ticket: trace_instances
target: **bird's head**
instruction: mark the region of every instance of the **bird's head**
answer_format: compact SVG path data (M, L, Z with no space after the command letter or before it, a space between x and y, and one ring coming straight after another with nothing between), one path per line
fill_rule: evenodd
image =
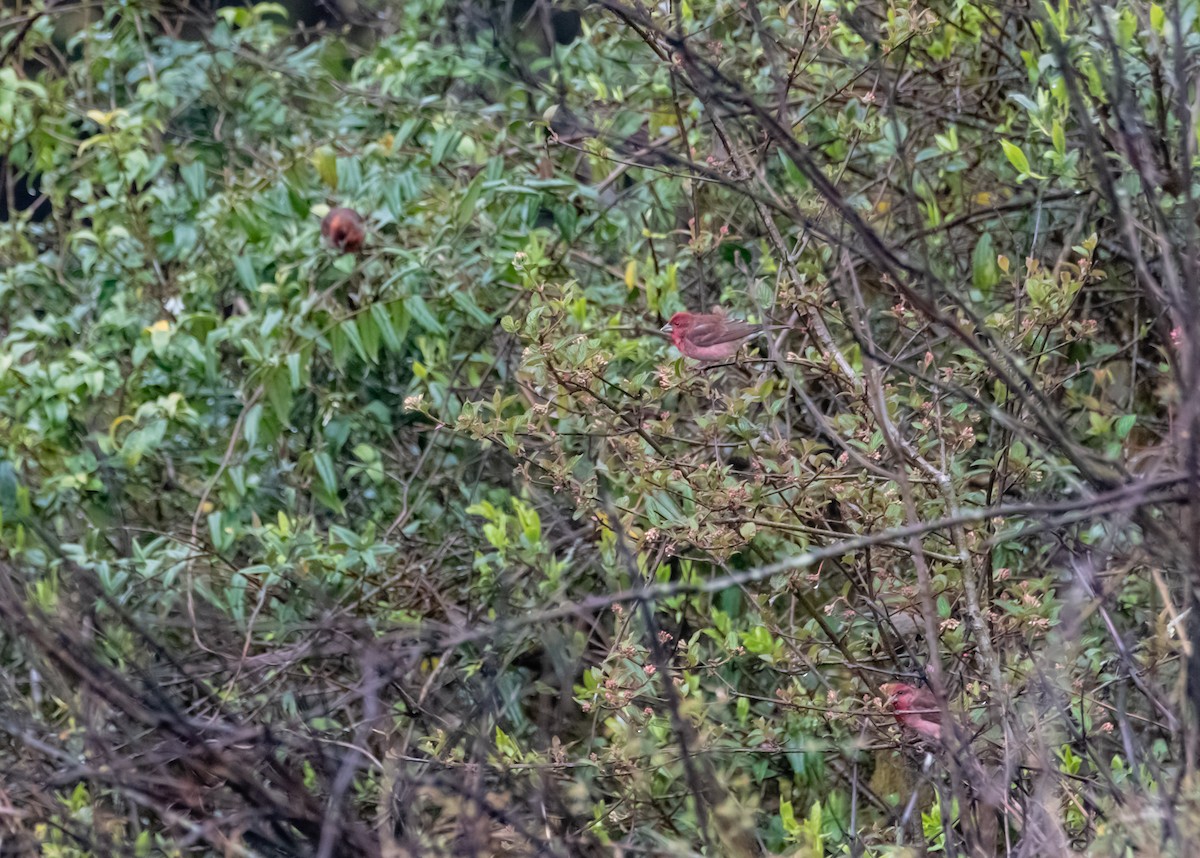
M691 320L691 314L684 312L676 312L660 330L661 333L670 335L674 332L682 332L686 330Z
M663 334L672 335L672 339L685 335L691 323L691 313L680 312L675 314L658 330Z
M914 687L904 683L886 683L880 686L880 690L886 695L889 704L898 702L902 703L906 700L910 699L917 691Z

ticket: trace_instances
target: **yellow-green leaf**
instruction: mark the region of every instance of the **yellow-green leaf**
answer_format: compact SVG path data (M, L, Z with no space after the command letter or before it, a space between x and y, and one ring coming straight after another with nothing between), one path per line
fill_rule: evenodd
M1030 174L1030 166L1027 158L1020 147L1007 140L1001 140L1001 145L1005 155L1012 166L1021 174Z

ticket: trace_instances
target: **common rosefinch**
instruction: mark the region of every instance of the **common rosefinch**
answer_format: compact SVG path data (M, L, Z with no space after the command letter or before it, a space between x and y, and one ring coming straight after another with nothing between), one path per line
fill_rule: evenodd
M942 713L932 693L926 689L919 689L904 683L888 683L881 686L881 691L888 696L887 702L899 723L929 738L940 740L942 729Z
M762 327L740 320L730 319L720 310L709 314L696 314L685 312L676 312L660 331L670 335L671 341L680 352L687 357L702 361L724 360L736 354L742 342L760 332Z
M340 207L331 209L323 220L321 226L321 234L332 246L345 253L356 253L361 249L365 236L364 220L354 209Z

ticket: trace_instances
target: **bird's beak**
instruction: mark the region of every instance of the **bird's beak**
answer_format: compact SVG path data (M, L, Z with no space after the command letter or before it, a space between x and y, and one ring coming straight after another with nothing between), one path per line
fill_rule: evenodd
M660 328L660 333L665 334L670 334L673 330L673 326L669 323Z

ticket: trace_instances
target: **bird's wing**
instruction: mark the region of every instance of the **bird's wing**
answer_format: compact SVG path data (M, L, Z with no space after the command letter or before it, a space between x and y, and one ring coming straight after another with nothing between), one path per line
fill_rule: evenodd
M912 712L917 713L922 719L940 724L942 719L942 713L935 698L931 692L926 689L918 689L912 697L911 708Z
M705 316L697 319L688 327L687 338L694 346L704 347L742 340L758 332L760 328L747 322L716 317Z

